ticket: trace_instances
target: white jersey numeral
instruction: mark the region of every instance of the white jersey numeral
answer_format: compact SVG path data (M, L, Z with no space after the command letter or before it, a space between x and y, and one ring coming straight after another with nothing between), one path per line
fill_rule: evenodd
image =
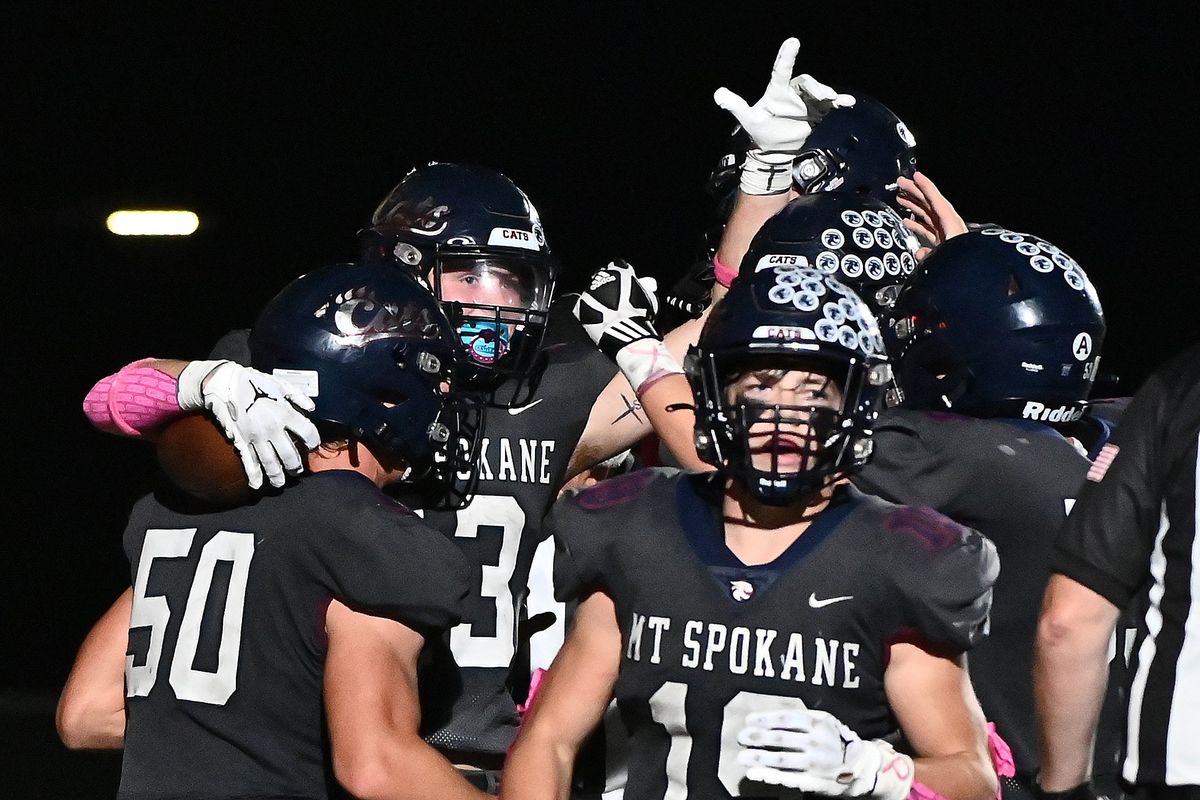
M687 796L687 772L692 749L693 735L688 729L685 709L687 685L679 682L667 681L649 699L651 717L671 738L665 765L667 784L664 800L685 800ZM805 708L804 703L799 698L740 691L723 707L720 746L717 769L720 781L732 796L740 796L750 789L744 786L746 768L735 760L740 747L736 740L737 734L744 725L748 714L760 711Z
M515 612L510 582L516 567L521 535L525 522L525 514L516 500L510 496L477 495L467 507L457 512L456 537L477 538L483 530L499 528L501 543L497 564L482 564L481 597L493 599L495 610L494 633L490 635L474 635L472 622L464 622L451 629L450 646L456 662L460 667L509 667L516 652L516 635Z
M218 705L223 705L235 691L245 599L249 570L255 547L254 534L221 531L206 543L200 552L171 659L169 682L178 699ZM152 529L147 531L139 561L129 630L150 627L150 641L144 665L134 666L134 655L126 655L126 686L128 697L147 696L156 682L167 627L171 613L167 599L161 595L146 595L154 560L158 558L181 558L189 555L196 528L186 529ZM223 613L216 672L193 669L199 641L201 625L218 561L230 562L232 566Z

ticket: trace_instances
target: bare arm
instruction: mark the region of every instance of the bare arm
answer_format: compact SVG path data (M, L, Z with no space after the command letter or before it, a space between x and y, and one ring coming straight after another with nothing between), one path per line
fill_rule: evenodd
M1090 776L1094 739L1108 676L1107 648L1120 611L1106 599L1068 577L1056 574L1051 577L1045 594L1039 622L1034 662L1034 689L1039 722L1042 763L1040 785L1047 791L1065 791L1086 782Z
M386 798L409 800L484 800L489 796L472 787L443 756L422 740L419 734L420 710L417 689L417 658L424 641L421 635L398 622L357 612L334 600L325 614L329 643L325 666L324 694L336 778L351 794L361 799Z
M693 401L690 386L683 375L669 375L655 382L637 398L628 380L618 372L594 402L587 422L568 468L568 479L598 463L628 448L651 432L657 432L684 468L709 469L696 458L693 442L694 415L688 410L670 410L678 404L691 405ZM680 326L666 335L664 341L672 356L681 363L689 347L697 340L706 315Z
M783 208L792 199L799 196L793 192L770 195L749 195L739 191L730 217L725 226L721 241L717 251L717 258L723 264L736 272L754 236L766 221ZM718 302L724 295L727 289L719 283L713 286L712 304Z
M620 631L611 599L603 592L595 592L579 606L574 627L547 674L513 748L509 752L502 780L506 800L568 800L575 756L583 742L599 722L611 699L619 668L621 652Z
M997 796L998 782L989 752L985 719L972 690L963 658L937 655L913 644L899 643L892 646L885 676L885 690L891 707L915 754L915 780L952 800L992 800Z
M132 600L132 589L127 589L91 629L80 648L59 700L56 712L56 725L60 739L70 749L119 749L123 747L126 722L124 674Z

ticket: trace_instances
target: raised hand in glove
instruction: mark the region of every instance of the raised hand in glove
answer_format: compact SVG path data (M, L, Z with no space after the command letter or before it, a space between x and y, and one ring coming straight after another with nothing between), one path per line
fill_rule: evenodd
M659 302L655 295L658 286L652 277L638 277L633 267L623 260L616 260L592 274L588 289L579 296L573 311L586 332L599 349L615 361L636 391L640 392L647 382L662 375L682 372L677 362L669 354L654 324Z
M729 89L721 87L713 94L716 104L731 113L754 142L755 147L747 152L741 175L741 189L745 194L762 195L778 194L788 191L791 185L791 166L795 156L801 151L813 128L831 108L853 106L854 98L836 91L806 74L791 78L800 41L790 37L781 46L773 66L770 80L762 97L752 105Z
M281 487L287 478L285 473L298 474L304 469L303 452L297 446L298 439L308 451L320 445L320 437L314 424L301 412L314 410L313 401L286 381L230 361L195 361L186 366L178 378L178 403L182 410L207 410L216 420L239 454L251 488L258 489L263 485L264 472L271 486Z
M750 780L828 796L869 797L879 800L902 800L908 796L914 777L914 764L910 757L897 753L888 743L878 740L863 740L834 716L824 711L809 708L750 713L736 739L743 748L738 755L738 763L747 767L746 777Z

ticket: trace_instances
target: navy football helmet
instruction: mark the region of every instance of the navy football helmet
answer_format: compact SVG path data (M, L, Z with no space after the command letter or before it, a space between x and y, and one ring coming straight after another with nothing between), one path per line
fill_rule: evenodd
M741 264L739 275L748 275L780 264L810 268L834 277L852 288L877 314L893 303L900 286L915 267L916 238L906 229L896 212L878 200L843 192L824 192L798 197L765 223L752 240Z
M274 297L261 313L249 337L253 367L282 377L307 391L316 406L312 416L325 440L349 439L363 443L383 461L400 461L411 467L409 478L446 487L446 496L432 506L457 507L469 497L473 485L483 403L476 395L449 394L461 348L456 344L457 335L430 292L406 272L384 263L329 266L297 278Z
M882 201L903 214L908 214L897 202L899 176L912 178L916 170L915 139L903 121L884 105L871 98L856 94L854 106L831 109L814 128L794 162L792 179L803 192L845 191Z
M794 263L772 264L738 277L721 303L715 305L696 345L689 352L685 367L696 402L696 447L701 459L727 473L759 501L772 505L787 505L803 500L838 476L851 473L868 460L872 450L871 430L891 375L878 325L868 306L845 284L810 267ZM818 400L806 403L782 405L738 387L745 376L763 373L768 379L790 369L816 373L832 381L840 389L841 403Z
M973 231L946 241L924 260L903 289L892 312L894 321L887 331L889 349L896 363L897 401L910 408L948 410L971 416L1022 418L1065 427L1081 418L1097 371L1105 332L1104 315L1095 289L1080 266L1057 246L1031 235L994 227Z
M527 378L535 371L557 272L536 208L518 187L501 174L482 167L445 163L434 163L412 170L389 194L374 212L371 227L361 234L365 260L387 260L407 267L429 282L455 328L468 355L469 381L482 388L492 388L506 378Z

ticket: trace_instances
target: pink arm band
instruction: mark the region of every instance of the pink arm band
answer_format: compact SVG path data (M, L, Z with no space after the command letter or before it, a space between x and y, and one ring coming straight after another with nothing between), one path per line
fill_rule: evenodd
M999 777L1011 777L1016 774L1015 765L1010 748L997 731L994 723L990 722L987 725L989 751L995 771ZM909 792L909 800L946 800L946 798L928 786L914 781ZM998 790L997 800L1001 799L1001 794Z
M83 408L86 418L97 428L103 431L132 438L149 438L163 425L182 414L176 398L177 382L175 378L165 373L147 366L153 359L144 359L127 365L116 373L101 380L92 388L84 399Z
M714 269L715 281L724 287L728 288L737 275L737 270L723 263L718 256L714 253L712 261Z

